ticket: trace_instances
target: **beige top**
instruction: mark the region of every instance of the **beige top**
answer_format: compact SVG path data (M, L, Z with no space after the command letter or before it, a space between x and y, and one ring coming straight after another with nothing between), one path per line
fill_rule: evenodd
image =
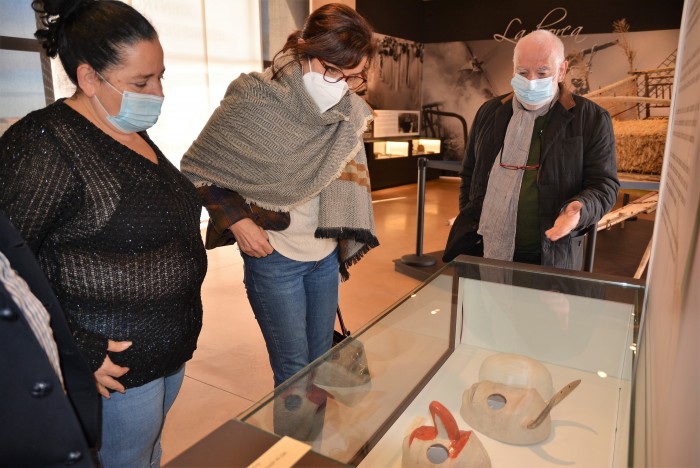
M290 224L288 228L282 231L266 231L269 237L269 241L273 248L286 257L298 261L319 261L333 252L337 245L337 239L317 238L313 235L318 227L319 211L319 195L308 201L290 210Z

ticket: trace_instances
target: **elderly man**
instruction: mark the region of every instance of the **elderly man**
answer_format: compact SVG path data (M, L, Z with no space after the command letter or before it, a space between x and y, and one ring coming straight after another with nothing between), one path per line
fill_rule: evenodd
M449 235L443 259L447 262L460 254L466 254L580 270L583 263L583 245L581 231L601 218L615 204L619 187L617 176L614 134L610 114L595 103L569 92L562 84L569 63L564 58L564 45L558 37L546 30L537 30L520 39L514 50L514 75L511 81L514 92L488 101L479 110L474 120L461 173L460 212Z

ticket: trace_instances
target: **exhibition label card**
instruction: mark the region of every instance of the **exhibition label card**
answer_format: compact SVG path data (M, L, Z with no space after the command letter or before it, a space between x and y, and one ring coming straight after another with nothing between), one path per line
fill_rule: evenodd
M284 436L250 465L249 468L290 468L306 454L311 448L311 446L286 436Z

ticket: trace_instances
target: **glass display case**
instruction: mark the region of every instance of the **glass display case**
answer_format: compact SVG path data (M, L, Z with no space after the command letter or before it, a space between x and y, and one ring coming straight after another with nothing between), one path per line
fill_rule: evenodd
M381 159L401 157L408 157L409 155L410 141L378 141L374 143L373 150L374 159Z
M415 138L413 139L380 139L364 140L372 143L372 155L375 160L379 159L396 158L407 158L413 156L417 156L440 155L442 150L442 140L435 138Z
M480 364L488 357L498 353L513 353L537 360L550 371L555 389L580 378L582 384L551 412L552 432L544 442L529 446L517 446L479 436L494 466L626 466L628 447L631 372L635 339L635 318L639 317L644 291L644 283L530 266L463 257L447 266L364 328L241 415L242 421L269 432L305 440L320 454L345 463L362 466L401 466L402 441L416 426L429 421L428 405L435 399L451 411L461 429L470 429L460 415L463 392L478 380Z
M365 138L364 141L370 175L372 190L387 188L402 185L416 183L417 179L417 157L425 157L431 160L442 160L442 140L438 138L426 138L415 136L405 136L401 137L381 138ZM430 168L427 172L427 180L439 177L441 171Z
M442 154L442 140L437 138L420 138L412 140L412 156L424 156L434 154Z
M544 466L626 467L629 448L631 377L637 320L643 303L644 283L637 280L460 256L380 315L239 416L240 422L271 435L288 436L308 443L317 455L345 464L363 467L401 467L403 441L418 426L432 425L428 405L437 400L452 413L460 430L472 429L461 415L464 392L480 380L480 367L487 358L500 355L524 356L540 363L549 373L555 390L580 379L579 387L552 409L550 434L540 444L518 445L500 442L475 430L493 466Z

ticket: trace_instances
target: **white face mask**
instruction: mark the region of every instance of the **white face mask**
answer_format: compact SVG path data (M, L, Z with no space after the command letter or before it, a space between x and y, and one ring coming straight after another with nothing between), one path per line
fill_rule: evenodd
M309 58L309 72L303 75L303 82L306 90L319 108L321 113L325 112L329 109L337 104L348 91L348 86L344 79L335 83L331 83L325 80L322 73L315 72L311 68L311 62Z

